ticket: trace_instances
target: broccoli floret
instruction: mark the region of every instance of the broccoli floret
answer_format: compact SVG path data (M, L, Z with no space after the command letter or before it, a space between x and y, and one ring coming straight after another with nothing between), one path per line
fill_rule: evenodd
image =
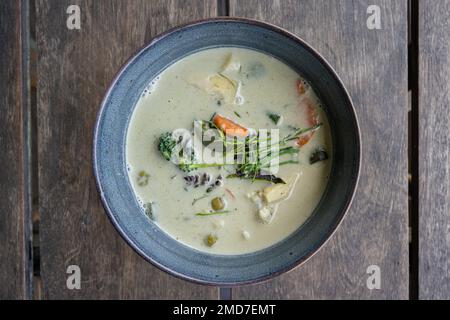
M174 138L174 134L171 132L166 132L161 135L159 139L158 148L164 158L168 161L173 161L178 164L178 166L182 171L187 172L191 171L195 169L197 165L189 162L189 160L196 158L194 152L192 149L192 154L187 158L183 155L183 151L184 150L180 149L178 154L174 154L178 149L175 148L178 142Z
M189 172L198 169L202 168L223 166L223 164L218 164L196 163L194 159L197 159L194 148L184 148L187 150L183 150L183 148L176 148L178 143L182 142L178 142L174 137L174 133L170 132L166 132L161 135L159 139L158 145L158 149L163 157L167 160L177 164L178 168L184 172ZM184 154L186 151L188 155ZM178 154L175 153L179 150Z
M166 132L160 136L159 141L158 148L162 155L166 160L170 161L172 158L173 149L174 149L177 143L173 138L172 133L170 132Z

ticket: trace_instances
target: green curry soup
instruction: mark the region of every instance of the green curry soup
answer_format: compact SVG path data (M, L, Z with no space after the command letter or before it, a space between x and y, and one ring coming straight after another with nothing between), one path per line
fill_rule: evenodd
M301 226L311 214L321 198L327 183L331 166L332 147L328 121L317 97L308 83L289 67L273 57L248 49L223 47L205 50L188 56L170 66L148 85L137 104L129 126L126 147L126 156L131 184L145 214L171 236L182 243L202 251L221 254L242 254L265 248L285 238ZM234 162L222 160L218 147L222 147ZM205 161L204 153L219 156ZM213 139L206 139L206 132L213 133ZM251 150L257 150L256 157L250 157ZM264 134L264 128L271 134Z

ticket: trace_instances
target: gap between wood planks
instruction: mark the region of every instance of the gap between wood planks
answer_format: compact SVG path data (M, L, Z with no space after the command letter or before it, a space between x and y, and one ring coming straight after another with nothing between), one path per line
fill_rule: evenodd
M419 205L418 201L419 197L419 166L418 162L419 154L418 146L419 142L419 60L419 0L408 0L408 15L409 19L408 30L409 41L408 52L408 77L409 89L411 97L411 108L409 112L408 123L409 130L408 134L409 180L409 186L408 190L409 196L409 216L410 232L409 255L409 298L413 300L417 300L419 296L419 272L418 268L419 260Z
M38 192L38 151L37 146L38 142L37 129L37 59L36 24L36 13L35 0L25 0L28 4L28 18L29 24L28 33L30 46L28 53L30 76L29 93L30 91L29 126L28 134L29 148L30 152L27 160L30 168L29 186L30 190L30 221L32 228L29 242L32 256L30 269L32 273L30 288L30 296L36 300L41 299L40 257L39 234L39 227L40 217L38 203L39 205Z
M24 297L28 299L32 298L33 290L32 286L33 282L33 255L32 248L31 203L32 189L31 191L32 172L33 174L31 159L32 150L31 149L31 104L30 77L30 22L29 16L30 10L28 0L21 0L18 4L19 8L20 22L21 59L21 81L22 85L21 90L22 98L21 100L23 104L22 108L23 116L23 145L22 154L24 190L24 220L25 252L25 293Z
M35 27L36 18L35 13L35 0L23 0L23 25L22 34L24 41L23 66L29 71L30 83L28 91L30 102L27 108L25 122L26 144L24 154L28 170L25 170L25 178L29 183L28 188L30 203L28 218L32 224L32 231L29 235L30 264L29 269L34 274L29 276L27 287L29 291L28 296L34 299L41 299L41 293L39 227L40 217L38 207L38 170L37 147L37 105L36 101L37 67L37 53ZM419 16L418 12L419 0L408 0L408 16L409 20L408 29L409 44L408 49L408 83L411 99L411 107L408 120L409 128L408 136L409 140L408 146L409 166L409 195L410 199L409 212L410 236L409 265L410 269L409 288L409 299L418 299L418 245L418 223L419 219L418 204L418 113L418 91L419 87L418 80L418 50ZM228 0L217 0L217 16L230 16ZM232 288L220 287L218 296L220 300L232 300Z

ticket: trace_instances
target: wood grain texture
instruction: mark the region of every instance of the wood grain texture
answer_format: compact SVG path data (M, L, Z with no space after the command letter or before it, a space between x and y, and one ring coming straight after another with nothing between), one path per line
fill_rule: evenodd
M0 41L2 48L2 52L0 56L0 115L0 219L0 300L7 299L26 299L30 297L30 283L29 234L29 203L27 187L27 166L26 162L27 152L27 141L26 136L28 104L26 91L27 87L27 63L23 60L22 50L26 51L26 40L26 29L26 4L22 1L6 0L0 2Z
M355 105L361 128L362 144L362 163L360 180L354 201L344 222L324 248L303 266L287 274L263 284L233 289L233 298L268 299L294 298L299 299L408 299L408 257L407 156L407 1L369 0L356 1L300 0L273 1L267 0L255 1L230 0L230 15L242 16L259 19L281 26L297 34L318 50L334 67L348 89ZM368 30L366 23L368 5L377 4L381 10L382 30ZM369 290L366 285L367 277L366 270L369 265L378 265L381 270L381 290Z
M442 0L438 1L419 1L419 8L419 299L450 299L450 115L449 111L450 103L450 1Z
M44 299L96 298L101 299L124 298L163 299L169 298L202 299L215 299L219 295L216 288L193 285L170 276L158 270L142 259L122 240L109 221L100 202L92 172L92 151L93 128L101 100L107 87L120 66L137 50L157 34L175 25L195 19L216 15L216 1L202 0L188 1L92 1L77 1L73 0L55 1L38 0L37 5L38 83L39 185L41 223L41 272ZM66 268L71 264L80 266L82 275L81 290L67 290L66 285ZM67 7L74 4L80 5L82 19L81 30L70 30L66 29Z

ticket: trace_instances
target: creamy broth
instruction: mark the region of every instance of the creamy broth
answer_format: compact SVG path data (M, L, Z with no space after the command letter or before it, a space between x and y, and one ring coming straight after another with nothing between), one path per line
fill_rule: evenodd
M205 50L188 56L170 66L148 85L138 102L129 125L126 147L126 157L129 170L129 178L138 199L145 208L151 208L151 220L175 239L198 250L220 254L241 254L263 249L280 241L298 229L313 212L326 188L332 161L332 149L329 125L319 101L313 91L294 70L271 56L248 49L225 47ZM194 120L209 120L215 113L246 128L261 129L279 129L281 138L293 133L298 128L308 128L317 123L321 124L311 135L311 131L292 141L299 153L288 159L299 163L282 164L274 175L284 181L289 194L270 204L267 187L278 185L268 181L228 177L233 171L233 166L202 168L185 173L175 164L163 158L157 147L162 134L181 128L192 130ZM210 175L211 181L197 187L189 184L185 176L201 176L206 173ZM211 205L211 199L220 197L225 207L216 214ZM218 186L207 192L208 187L214 183L220 174L222 179ZM271 221L261 210L270 207ZM277 123L271 113L281 117ZM310 164L312 155L319 161Z

